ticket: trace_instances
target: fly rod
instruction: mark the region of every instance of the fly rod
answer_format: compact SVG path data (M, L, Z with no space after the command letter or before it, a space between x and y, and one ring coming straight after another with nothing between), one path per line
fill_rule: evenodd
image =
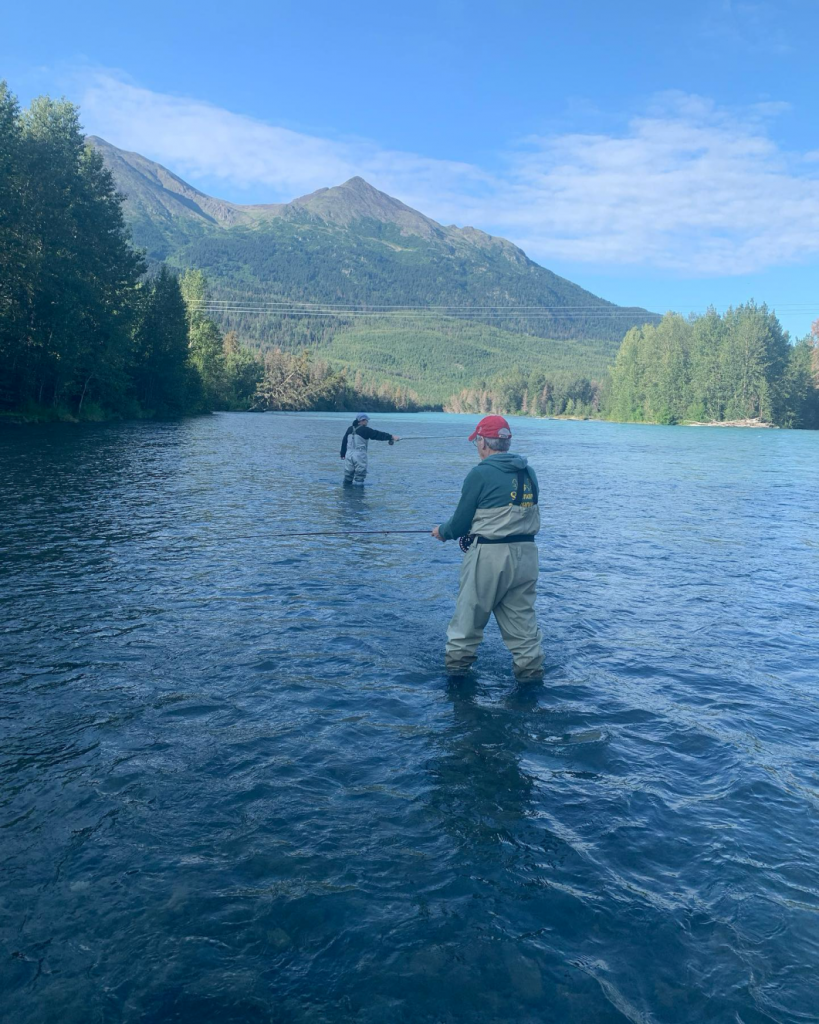
M305 537L328 536L374 535L409 534L428 534L432 531L429 529L399 529L395 530L352 530L330 531L314 531L290 533L284 534L285 537Z

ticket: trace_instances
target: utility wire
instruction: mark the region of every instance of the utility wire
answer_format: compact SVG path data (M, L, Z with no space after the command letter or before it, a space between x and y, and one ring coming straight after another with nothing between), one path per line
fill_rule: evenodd
M352 303L348 304L321 302L312 303L295 300L259 300L250 296L244 299L225 300L217 299L192 300L192 304L201 306L226 307L248 305L252 303L260 307L281 308L302 308L307 311L318 309L345 312L368 311L423 311L428 310L453 311L516 310L533 310L537 311L588 310L619 312L632 310L636 313L642 311L635 307L620 307L603 303L586 305L516 305L499 303L492 305L482 306L461 304L448 306L429 304L418 305L397 303L389 304Z
M509 319L536 321L586 320L646 322L662 320L663 314L647 312L641 316L629 313L601 312L535 313L465 313L377 312L288 309L273 309L265 307L199 307L199 311L206 313L233 314L265 314L278 317L311 318L368 319L386 321L393 320L442 322L480 322ZM804 310L788 310L780 308L779 313L810 312L819 308L819 304L815 307L808 307Z
M368 318L385 320L394 319L439 321L443 319L466 321L480 321L496 319L560 320L565 319L575 319L628 320L632 321L661 319L663 314L647 313L640 316L636 314L607 312L594 313L590 312L562 313L464 313L380 312L287 309L273 309L265 307L199 307L200 311L208 313L263 313L276 316L337 318Z
M433 304L411 304L399 303L379 304L363 302L353 303L315 302L289 299L275 300L260 300L251 295L241 299L217 299L213 298L192 300L192 304L208 306L232 306L254 303L259 306L316 309L363 311L392 310L445 310L468 311L495 310L530 310L541 311L586 310L620 312L634 311L636 313L644 311L637 307L626 307L605 303L574 305L564 304L556 305L536 304L532 305L499 303L482 306L467 304L439 305ZM813 309L819 306L819 299L812 301L776 304L766 303L770 308ZM702 306L675 306L676 310L699 310Z

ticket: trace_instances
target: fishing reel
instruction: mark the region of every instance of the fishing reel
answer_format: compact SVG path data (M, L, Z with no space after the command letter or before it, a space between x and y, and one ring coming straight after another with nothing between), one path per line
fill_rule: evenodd
M473 534L462 535L458 540L458 545L463 553L467 553L475 540L475 535Z

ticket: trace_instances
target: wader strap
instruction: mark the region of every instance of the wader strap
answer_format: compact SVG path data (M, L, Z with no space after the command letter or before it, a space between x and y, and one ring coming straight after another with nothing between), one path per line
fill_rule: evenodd
M520 469L517 473L516 488L516 495L513 500L512 504L517 506L521 505L523 500L524 476L524 471Z
M538 505L538 496L536 492L533 480L525 470L520 470L517 472L516 487L516 497L513 499L512 504L518 506L522 504L524 496L524 486L525 478L529 480L532 493L532 505Z
M516 535L511 535L500 538L487 538L479 536L475 539L479 545L486 544L501 544L516 543L535 542L535 535L520 534Z

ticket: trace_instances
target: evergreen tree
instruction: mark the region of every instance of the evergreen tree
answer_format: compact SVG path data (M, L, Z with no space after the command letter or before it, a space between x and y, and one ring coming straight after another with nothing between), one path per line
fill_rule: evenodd
M722 318L711 308L704 316L687 321L673 314L666 315L658 326L648 325L627 333L612 369L607 411L611 418L669 423L687 420L708 420L757 419L777 425L806 425L812 420L811 361L816 353L808 340L793 348L775 316L764 306L753 302L728 310Z
M705 315L696 319L692 325L690 350L691 366L691 388L686 418L693 421L718 421L724 418L725 407L729 396L721 353L724 346L727 326L724 320L718 315L713 307L709 307Z
M609 414L613 419L624 421L642 420L646 413L646 399L645 378L647 367L647 354L650 350L654 329L651 325L643 328L632 328L626 335L617 354L616 360L611 372L612 384Z
M232 409L247 409L251 407L264 372L264 363L258 353L241 344L235 332L228 332L224 339L225 370L228 390L228 407Z
M218 326L205 312L210 295L206 277L201 270L187 270L181 279L181 288L187 309L190 358L200 377L204 404L207 409L224 408L229 400L226 361L222 334Z
M22 115L5 84L0 89L0 357L3 361L5 388L14 404L36 401L82 414L88 400L112 406L121 400L128 384L126 373L131 341L131 320L138 278L144 268L140 256L129 246L119 198L98 154L86 148L76 108L68 102L37 98Z
M758 307L753 301L725 314L729 327L723 347L723 369L728 385L726 418L760 418L771 423L776 420L781 398L777 385L786 368L788 360L788 343L779 323L764 305Z
M187 309L176 277L163 265L158 275L141 288L139 308L134 336L132 375L135 397L144 412L161 415L179 415L191 410L201 400L201 389L197 374L189 362Z
M12 406L18 400L20 385L19 381L25 349L25 312L30 302L29 287L25 271L29 256L28 234L25 229L21 159L22 126L18 103L4 81L0 81L0 366L5 371L0 379L0 405Z

